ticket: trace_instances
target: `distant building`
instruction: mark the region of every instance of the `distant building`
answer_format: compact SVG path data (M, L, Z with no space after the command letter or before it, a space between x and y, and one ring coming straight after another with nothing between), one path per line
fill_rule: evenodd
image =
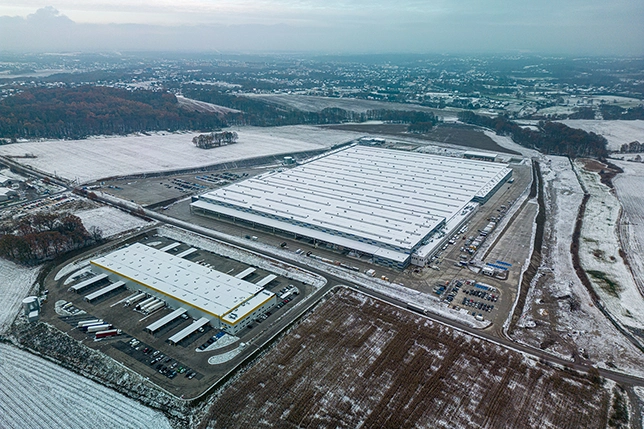
M23 299L22 304L23 308L23 312L28 321L32 323L39 320L40 304L38 297L34 296L30 296Z
M411 261L411 255L436 235L445 234L445 228L457 228L511 176L512 171L506 164L483 162L465 159L355 145L332 153L283 172L268 173L206 193L191 204L191 209L196 213L242 223L252 227L295 238L310 240L315 244L352 254L370 256L374 263L404 269Z
M17 196L17 192L15 190L7 188L0 187L0 202L5 201L12 197Z
M495 162L498 155L493 153L469 151L464 153L464 158L469 159L485 161Z

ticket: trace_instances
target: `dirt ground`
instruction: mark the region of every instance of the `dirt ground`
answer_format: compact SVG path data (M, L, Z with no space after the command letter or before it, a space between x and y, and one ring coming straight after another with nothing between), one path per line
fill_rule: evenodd
M273 427L396 428L428 427L437 428L533 428L537 427L576 428L606 428L609 410L610 388L577 375L552 368L527 359L521 355L432 322L416 314L343 288L321 305L251 369L236 380L213 402L207 418L200 427L253 428Z

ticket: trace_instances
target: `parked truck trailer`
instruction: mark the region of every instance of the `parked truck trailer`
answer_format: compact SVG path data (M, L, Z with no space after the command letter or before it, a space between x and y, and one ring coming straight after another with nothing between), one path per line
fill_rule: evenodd
M144 310L144 313L149 314L155 311L160 309L165 306L165 303L162 301L160 301L151 306L150 306Z
M110 337L119 335L123 332L122 331L118 329L110 329L112 330L107 330L96 332L95 337L95 339L98 339Z
M129 306L144 299L147 295L146 293L142 292L139 293L132 297L127 299L125 302L125 306Z
M89 333L93 333L108 330L114 325L110 324L102 324L100 325L93 325L88 327L87 332Z
M104 320L101 319L98 321L86 324L80 328L81 330L86 331L91 327L94 326L102 325L106 323Z
M88 319L90 320L79 321L77 325L77 328L82 328L89 325L98 323L102 323L104 321L101 319Z
M158 304L161 300L155 298L155 300L149 303L144 306L141 306L140 311L144 313L146 313L149 309L150 308Z
M149 298L136 305L135 310L140 310L145 306L151 303L157 299L154 297L149 297Z

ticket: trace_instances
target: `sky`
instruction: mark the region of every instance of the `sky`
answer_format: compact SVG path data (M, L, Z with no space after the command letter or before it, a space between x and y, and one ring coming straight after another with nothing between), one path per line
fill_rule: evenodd
M293 52L369 53L376 52L433 53L520 53L586 55L644 55L644 0L306 0L60 0L49 5L35 0L3 0L0 4L0 51L111 51L115 50Z

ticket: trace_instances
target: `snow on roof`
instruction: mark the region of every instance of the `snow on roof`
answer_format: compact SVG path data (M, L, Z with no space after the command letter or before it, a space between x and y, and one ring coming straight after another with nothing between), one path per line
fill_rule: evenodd
M0 188L0 195L4 196L8 196L17 195L17 192L14 190L9 188L1 187Z
M333 238L318 238L341 245L339 234L345 234L348 247L357 249L368 242L378 246L383 244L408 252L441 224L458 213L476 196L487 195L511 170L504 164L362 146L358 145L332 153L300 166L280 172L261 175L202 195L195 206L295 232L296 226L303 226L305 236L316 237L320 232Z
M232 208L224 207L198 200L190 205L195 207L216 212L230 216L235 216L253 222L289 231L297 234L327 242L333 243L366 253L380 256L387 259L394 260L398 262L404 262L410 255L392 250L384 249L378 246L335 235L301 226L293 225L277 220L264 217L250 213L240 212Z
M247 301L243 303L222 318L223 321L231 325L233 325L242 320L262 305L274 297L274 293L264 290Z
M136 282L217 317L221 317L260 292L263 288L254 284L161 251L144 245L140 243L136 243L91 261L91 264L130 279Z
M177 344L178 343L196 331L209 323L209 319L202 317L172 336L167 340L171 343Z

